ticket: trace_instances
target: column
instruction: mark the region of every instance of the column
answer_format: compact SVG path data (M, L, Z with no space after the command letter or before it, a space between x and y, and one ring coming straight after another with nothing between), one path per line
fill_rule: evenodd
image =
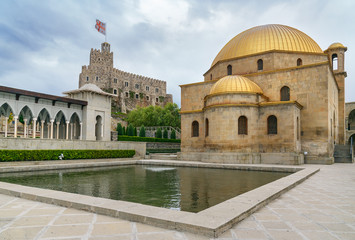
M43 139L44 131L44 122L46 121L42 120L41 121L41 127L40 131L41 129L40 136L41 134L40 138Z
M33 118L33 134L32 132L33 136L31 137L36 138L36 124L37 118Z
M50 139L53 139L53 129L54 119L51 119L50 122Z
M101 123L101 140L103 140L104 133L103 129L104 131L104 125L105 124Z
M69 121L66 121L66 140L68 140L68 136L69 126Z
M8 119L10 118L6 117L5 118L5 138L7 137L7 133L8 123Z
M26 138L27 134L26 135L27 131L27 119L23 119L24 123L24 130L23 137Z
M73 124L73 134L72 135L75 140L76 138L75 139L76 136L76 130L77 126L76 122L74 123Z
M14 138L17 138L17 126L18 116L14 116L14 124L15 122L14 127Z
M47 122L47 139L50 139L50 130L51 124L48 124Z
M80 134L80 140L82 140L82 122L80 122L80 131L79 136Z
M56 139L59 139L59 126L60 122L56 122Z

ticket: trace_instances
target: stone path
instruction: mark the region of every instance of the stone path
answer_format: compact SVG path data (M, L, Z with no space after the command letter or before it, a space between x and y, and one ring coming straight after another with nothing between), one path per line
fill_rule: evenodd
M276 240L283 239L287 240L292 239L322 240L335 239L355 239L355 164L335 164L328 166L321 166L321 171L269 204L226 232L218 238L222 240L241 239L272 239ZM91 213L17 198L4 195L0 195L0 239L12 239L16 240L27 239L88 239L92 240L101 239L106 240L117 239L140 240L144 239L151 240L168 240L172 239L185 240L210 239L205 237L183 232L168 230Z

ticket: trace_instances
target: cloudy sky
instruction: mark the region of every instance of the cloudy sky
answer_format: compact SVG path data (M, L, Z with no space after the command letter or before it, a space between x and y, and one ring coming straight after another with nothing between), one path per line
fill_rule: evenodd
M346 81L346 102L355 101L355 1L351 0L328 1L324 0L257 1L221 0L127 0L113 1L29 0L2 0L0 10L0 85L57 95L64 91L78 88L78 78L82 65L89 65L89 53L91 48L98 48L105 39L94 27L96 18L107 23L107 39L114 54L114 66L121 70L167 81L169 93L174 94L174 101L180 105L180 84L203 81L203 75L209 68L214 58L222 47L232 38L239 33L254 26L268 24L282 24L294 27L304 32L314 39L324 51L332 42L341 42L347 47L345 68L348 74Z

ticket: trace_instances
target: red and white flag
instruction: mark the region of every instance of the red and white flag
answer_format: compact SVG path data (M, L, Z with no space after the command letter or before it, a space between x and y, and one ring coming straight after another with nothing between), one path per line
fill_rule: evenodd
M95 27L98 31L99 32L105 35L106 35L106 23L104 23L100 21L97 19L96 18L96 23Z

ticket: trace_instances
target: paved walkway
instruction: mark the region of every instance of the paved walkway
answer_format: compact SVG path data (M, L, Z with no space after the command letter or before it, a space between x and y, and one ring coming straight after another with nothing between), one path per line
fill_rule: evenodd
M237 239L283 239L287 240L294 239L324 240L333 239L355 239L355 164L336 164L328 166L321 166L321 171L241 222L218 238L226 240ZM106 240L117 239L140 240L144 239L151 240L168 240L172 239L185 240L210 239L205 237L182 232L168 230L100 215L17 198L4 195L0 195L0 239L67 239L101 239Z

